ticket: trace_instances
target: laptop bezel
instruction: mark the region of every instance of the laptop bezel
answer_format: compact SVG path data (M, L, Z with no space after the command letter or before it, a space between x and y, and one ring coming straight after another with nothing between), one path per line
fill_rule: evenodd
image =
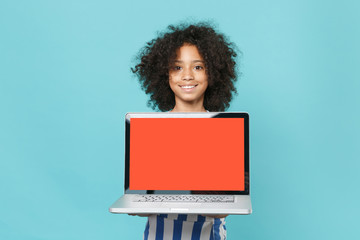
M198 194L203 195L207 194L212 195L250 195L250 174L249 167L250 169L249 160L249 114L245 112L223 112L193 113L195 112L187 113L168 113L127 113L125 117L125 178L124 184L125 194L182 194L187 195ZM129 190L130 182L130 130L131 118L244 118L244 165L245 191L194 191L190 190L186 191L172 190Z

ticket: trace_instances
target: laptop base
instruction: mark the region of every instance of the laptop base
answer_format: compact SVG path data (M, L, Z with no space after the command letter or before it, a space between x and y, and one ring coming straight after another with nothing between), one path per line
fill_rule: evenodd
M246 215L252 213L252 209L250 197L249 195L234 195L234 202L215 202L206 203L188 202L184 203L178 202L137 202L136 199L140 197L138 194L125 194L113 204L110 206L109 211L112 213L137 214L206 214L223 214Z

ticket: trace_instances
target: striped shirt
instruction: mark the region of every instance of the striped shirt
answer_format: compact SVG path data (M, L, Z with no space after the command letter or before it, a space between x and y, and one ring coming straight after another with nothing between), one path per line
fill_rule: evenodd
M225 218L217 218L205 217L201 215L191 214L192 215L180 214L160 214L158 215L151 215L148 219L144 233L144 240L222 240L226 239L226 235Z

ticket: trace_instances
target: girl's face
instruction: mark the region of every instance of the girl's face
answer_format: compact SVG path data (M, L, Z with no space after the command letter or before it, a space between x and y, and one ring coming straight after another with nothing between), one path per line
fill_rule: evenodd
M208 86L208 78L205 69L205 63L203 59L198 51L197 47L193 45L185 44L176 51L177 57L173 63L170 68L169 75L169 83L171 88L175 95L175 100L176 104L203 104L204 96L206 90Z

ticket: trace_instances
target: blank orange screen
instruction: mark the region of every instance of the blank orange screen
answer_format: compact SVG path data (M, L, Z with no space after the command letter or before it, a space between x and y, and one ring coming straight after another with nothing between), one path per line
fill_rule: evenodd
M237 118L137 118L132 118L130 126L130 190L196 190L203 191L207 190L234 191L244 191L244 119Z

